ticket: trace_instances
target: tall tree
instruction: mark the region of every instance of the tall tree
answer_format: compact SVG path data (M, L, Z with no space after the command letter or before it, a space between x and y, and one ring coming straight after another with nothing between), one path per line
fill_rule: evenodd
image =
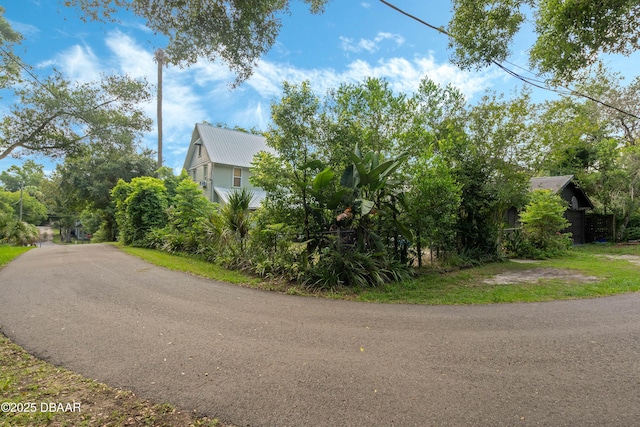
M118 224L120 241L126 244L142 245L148 232L157 228L163 228L167 222L167 213L168 201L166 189L162 181L156 178L148 177L133 178L129 184L120 179L111 192L116 206L116 219Z
M526 93L506 102L492 93L484 97L480 103L470 108L464 119L445 123L447 127L435 145L436 151L449 166L452 175L461 190L461 199L458 217L458 251L465 251L478 258L495 257L498 253L500 241L500 232L506 210L510 207L524 204L524 195L528 186L527 163L535 147L531 126L534 121L534 110Z
M423 243L428 243L432 261L434 249L446 251L453 248L458 213L460 206L460 185L456 183L449 168L436 156L429 158L424 156L411 166L409 183L411 190L407 195L408 209L407 216L411 227L415 234L416 251L418 258L418 265L422 267L422 255Z
M603 108L589 100L561 99L545 103L538 130L540 140L544 142L547 154L542 168L555 174L574 174L592 198L598 212L615 214L619 220L620 230L625 227L640 207L637 195L640 190L640 163L638 144L640 133L640 120L614 110ZM624 79L608 72L603 68L599 68L593 76L578 86L580 91L601 99L619 108L640 115L640 109L637 100L640 95L640 78L635 78L628 85L624 85Z
M314 175L324 168L324 157L319 148L319 121L321 106L320 99L312 92L308 81L296 86L285 82L283 88L283 95L279 103L275 103L271 106L273 123L266 135L267 142L277 153L277 157L269 153L262 152L255 161L255 172L251 179L254 184L263 187L273 195L277 194L291 204L302 207L302 231L308 241L310 237L312 209L311 205L312 195L310 191Z
M0 205L6 205L14 207L15 219L36 225L41 224L47 217L47 207L28 193L23 191L8 192L0 190Z
M342 84L331 96L330 101L332 117L336 124L345 129L339 134L343 141L328 141L333 145L332 150L343 159L338 160L350 162L349 158L356 145L364 152L371 150L391 154L397 154L399 142L406 131L413 123L411 116L413 112L407 95L402 93L394 93L387 80L369 77L357 84Z
M37 189L41 186L45 178L44 166L28 158L21 166L15 165L10 166L7 170L0 173L0 181L4 186L6 190L12 192L17 191L22 187L30 187Z
M11 50L12 46L21 40L21 36L15 32L1 14L5 11L0 6L0 89L10 90L15 101L0 118L0 160L10 155L17 157L24 153L34 152L51 157L59 157L78 152L86 142L99 142L105 145L123 147L130 146L145 131L150 130L150 122L139 105L150 98L146 81L132 79L126 76L104 76L100 82L73 83L58 72L44 79L37 77ZM20 71L25 71L28 78L21 82Z
M212 60L220 58L237 74L236 84L246 80L252 73L254 67L261 56L270 50L274 43L282 25L280 15L290 13L290 0L222 0L218 1L198 0L186 2L182 0L167 0L163 1L149 0L64 0L65 5L79 7L85 14L85 19L101 20L106 19L115 20L118 9L127 9L146 20L146 25L155 32L165 36L169 39L166 51L169 63L180 65L194 64L200 57ZM301 0L309 5L312 13L320 13L328 0Z

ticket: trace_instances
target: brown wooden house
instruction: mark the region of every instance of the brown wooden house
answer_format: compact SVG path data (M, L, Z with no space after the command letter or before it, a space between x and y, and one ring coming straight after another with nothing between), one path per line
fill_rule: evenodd
M573 175L564 175L562 176L538 177L530 179L530 190L550 190L555 193L560 195L568 204L568 208L565 213L565 218L570 222L570 226L563 232L571 232L574 244L584 244L586 241L586 211L594 208L589 198L581 187L576 183ZM515 227L518 221L517 211L513 207L507 214L507 220L512 227Z
M562 176L542 177L530 179L530 190L544 189L550 190L560 195L564 200L568 202L568 208L565 213L565 218L570 222L570 226L564 231L572 233L574 244L585 244L585 237L586 211L594 208L594 206L582 188L576 183L573 175L566 175Z

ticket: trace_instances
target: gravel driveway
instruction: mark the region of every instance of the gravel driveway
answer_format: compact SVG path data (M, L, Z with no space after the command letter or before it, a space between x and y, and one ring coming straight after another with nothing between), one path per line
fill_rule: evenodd
M108 384L133 390L139 396L161 402L166 401L241 426L640 426L640 293L600 299L524 304L442 307L370 304L291 296L248 289L160 269L107 245L78 245L74 246L46 246L29 251L0 271L0 330L17 343L43 359Z

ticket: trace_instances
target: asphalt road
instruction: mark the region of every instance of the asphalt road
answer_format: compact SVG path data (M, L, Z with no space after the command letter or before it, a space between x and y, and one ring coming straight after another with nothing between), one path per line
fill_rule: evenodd
M113 386L130 389L143 398L167 402L242 426L640 426L640 293L599 299L547 303L445 307L369 304L282 295L233 286L157 268L106 245L46 246L27 252L0 271L0 330L36 356Z

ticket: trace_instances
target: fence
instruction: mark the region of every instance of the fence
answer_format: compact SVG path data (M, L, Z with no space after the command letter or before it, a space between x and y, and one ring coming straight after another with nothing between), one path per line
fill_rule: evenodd
M610 241L614 241L614 216L612 215L589 214L585 216L585 243Z

